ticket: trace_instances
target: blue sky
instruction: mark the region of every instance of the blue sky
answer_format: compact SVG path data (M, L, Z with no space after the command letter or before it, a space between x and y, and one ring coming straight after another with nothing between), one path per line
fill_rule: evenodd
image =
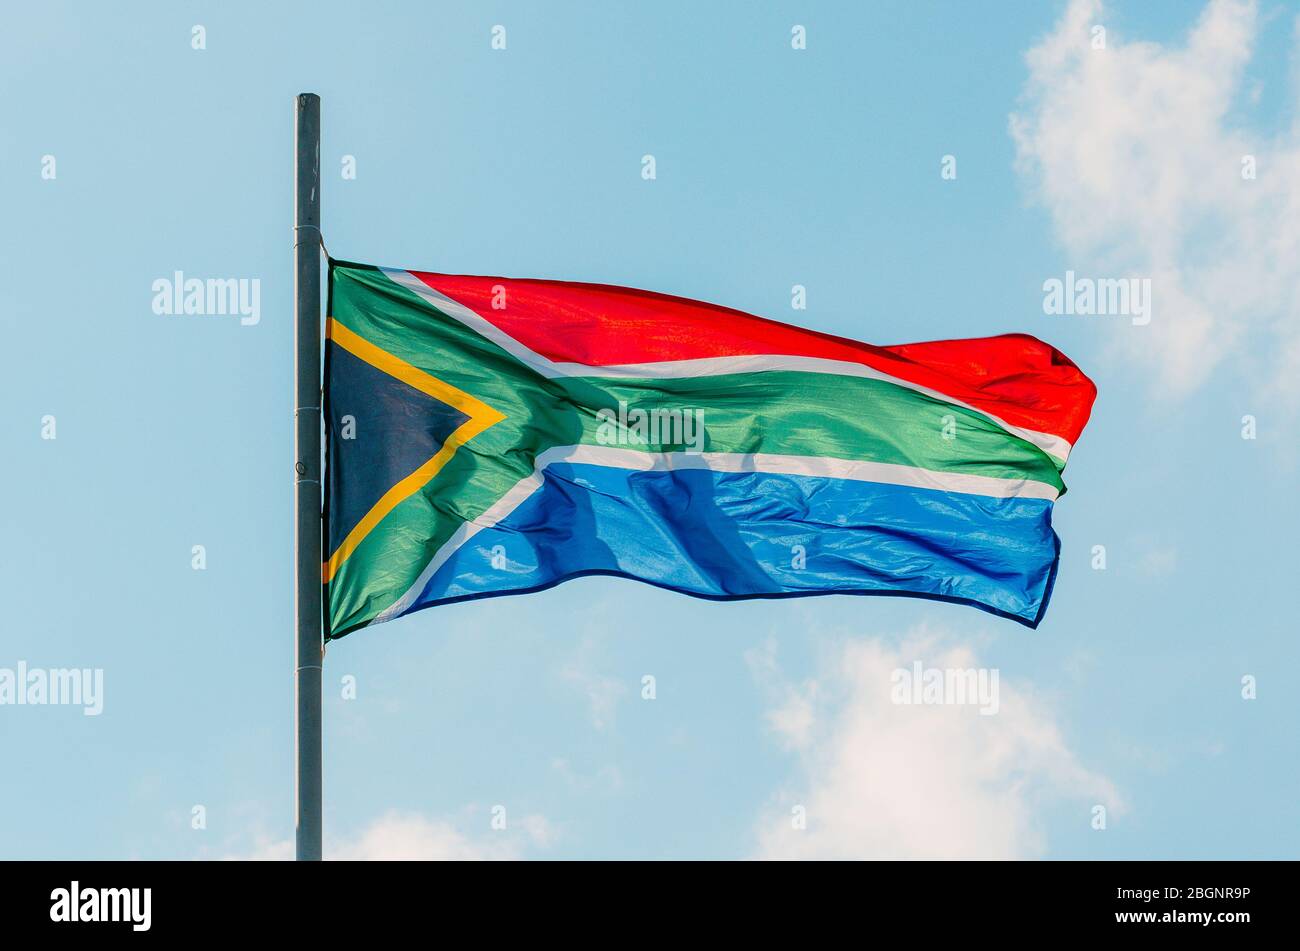
M0 41L0 292L6 554L0 666L103 668L104 713L93 718L70 706L0 706L0 743L10 779L0 789L0 858L194 858L285 855L292 837L291 398L292 95L311 90L323 96L323 235L336 257L394 266L627 284L720 303L878 344L1028 331L1066 351L1100 386L1094 417L1072 456L1054 521L1064 548L1054 602L1037 632L957 605L843 597L714 605L615 579L583 579L541 594L433 609L331 644L325 663L326 854L517 857L984 856L1123 858L1295 857L1300 850L1295 621L1296 433L1299 373L1295 11L1280 3L998 4L715 3L188 4L44 4L15 8ZM917 660L998 668L1003 702L998 716L910 711L879 703L890 669ZM1152 278L1153 322L1044 315L1042 282L1066 273ZM155 315L151 282L174 273L261 280L261 321ZM791 285L807 286L808 311L790 312ZM791 49L792 25L807 27L807 49ZM1257 178L1242 179L1239 157L1257 157ZM656 156L657 179L641 179L642 155ZM207 570L191 569L192 545L206 547ZM942 156L956 156L957 179L940 178ZM807 830L790 829L795 805L807 808ZM506 50L490 49L495 24L506 27ZM1242 416L1256 417L1257 439L1242 439ZM1106 829L1091 827L1096 804L1108 806Z

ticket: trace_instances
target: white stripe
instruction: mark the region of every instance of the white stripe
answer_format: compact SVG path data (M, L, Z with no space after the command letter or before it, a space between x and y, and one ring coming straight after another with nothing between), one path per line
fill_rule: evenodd
M931 388L899 378L861 363L823 358L785 355L748 355L700 358L626 365L592 366L576 363L557 363L530 349L473 310L437 291L408 271L384 268L383 272L397 283L411 291L442 312L460 321L545 377L591 377L637 379L674 379L781 370L850 376L885 381L966 409L984 416L1008 432L1063 460L1067 459L1072 447L1069 441L1059 436L1009 424L993 414Z
M1005 479L967 474L937 472L914 467L884 463L762 453L725 453L651 452L615 446L577 445L551 448L536 456L534 472L521 480L477 518L462 524L434 555L417 579L396 602L369 622L374 625L393 618L411 606L435 573L479 531L497 525L543 485L545 469L557 462L588 464L638 471L705 470L734 473L763 473L823 477L913 487L998 498L1026 498L1053 501L1059 496L1055 487L1027 479Z
M381 268L383 272L395 282L411 291L438 310L464 323L477 333L494 343L523 363L545 377L552 378L569 375L559 370L552 361L530 349L472 310L435 290L410 272L395 269Z
M1037 481L935 471L904 465L823 457L764 453L686 452L649 452L623 447L586 444L563 448L562 461L648 471L666 471L696 469L735 473L764 473L820 477L914 487L999 498L1031 498L1056 500L1058 493L1054 486ZM554 450L549 450L538 457L539 462Z

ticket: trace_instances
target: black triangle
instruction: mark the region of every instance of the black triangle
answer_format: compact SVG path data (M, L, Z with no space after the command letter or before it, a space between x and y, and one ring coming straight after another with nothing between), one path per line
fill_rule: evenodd
M371 508L391 488L434 456L449 436L470 417L459 410L374 367L332 341L327 341L326 423L328 428L327 559ZM345 438L344 416L354 420L347 428L352 438Z

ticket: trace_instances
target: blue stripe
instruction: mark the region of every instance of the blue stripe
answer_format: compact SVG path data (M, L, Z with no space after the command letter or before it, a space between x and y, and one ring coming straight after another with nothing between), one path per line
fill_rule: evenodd
M838 593L907 595L967 603L1035 627L1047 605L1060 546L1051 526L1051 502L1034 499L1003 499L833 478L761 473L720 473L707 470L637 471L587 464L559 463L548 466L542 486L495 527L480 531L434 574L407 613L438 603L543 589L584 574L615 574L705 598L728 599Z

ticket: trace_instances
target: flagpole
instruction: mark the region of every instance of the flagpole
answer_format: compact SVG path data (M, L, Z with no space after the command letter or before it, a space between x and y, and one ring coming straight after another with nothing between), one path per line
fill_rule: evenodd
M295 539L296 613L296 859L316 862L322 858L322 731L321 698L323 648L322 637L321 445L320 298L320 97L306 92L295 98L295 214L294 237L295 277L295 479L296 535Z

